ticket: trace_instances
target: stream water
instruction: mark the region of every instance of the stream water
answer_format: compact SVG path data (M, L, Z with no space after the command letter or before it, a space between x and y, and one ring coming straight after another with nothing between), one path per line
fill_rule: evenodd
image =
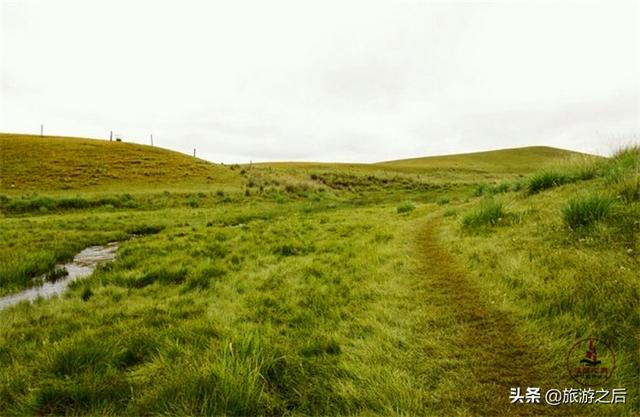
M87 277L91 275L99 263L111 261L115 259L118 243L114 242L103 246L95 246L87 247L76 255L72 261L61 266L68 270L68 275L53 282L46 281L41 284L17 293L5 296L0 298L0 310L23 301L33 301L40 297L46 298L62 294L67 288L70 283L78 279ZM33 281L43 281L42 277Z

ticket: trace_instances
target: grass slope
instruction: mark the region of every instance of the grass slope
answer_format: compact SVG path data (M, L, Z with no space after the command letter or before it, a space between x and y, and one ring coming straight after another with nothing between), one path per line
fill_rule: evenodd
M456 170L483 173L502 173L529 174L555 162L580 154L576 152L555 148L539 146L535 147L528 147L508 149L462 154L426 157L382 162L375 164L389 168L427 171L440 170Z
M497 182L517 179L550 166L578 157L589 158L598 158L571 151L547 147L527 147L474 153L418 158L369 164L359 163L278 162L253 164L254 173L266 173L270 177L277 175L285 180L292 179L298 180L311 178L322 183L335 183L342 184L344 188L357 189L359 184L378 185L386 187L390 183L411 183L444 185L463 184L477 184L481 182Z
M156 147L122 142L64 137L45 137L11 134L0 134L0 191L11 193L30 191L82 190L91 189L101 191L123 188L131 189L151 187L155 185L166 187L187 186L215 184L222 185L234 182L235 175L227 169L183 154Z

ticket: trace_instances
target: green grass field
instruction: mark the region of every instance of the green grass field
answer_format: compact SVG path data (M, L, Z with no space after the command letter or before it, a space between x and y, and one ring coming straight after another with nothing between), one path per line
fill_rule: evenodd
M629 147L608 159L541 147L368 164L277 163L223 166L150 146L84 139L1 134L0 139L0 297L30 287L34 276L51 271L87 246L121 241L115 262L100 266L91 277L75 282L63 296L0 309L0 415L199 415L526 416L634 416L639 408L640 264L640 148ZM581 405L510 404L508 391L513 387L581 388L567 373L567 353L579 339L591 336L605 341L616 354L616 367L610 380L597 388L627 388L626 404Z

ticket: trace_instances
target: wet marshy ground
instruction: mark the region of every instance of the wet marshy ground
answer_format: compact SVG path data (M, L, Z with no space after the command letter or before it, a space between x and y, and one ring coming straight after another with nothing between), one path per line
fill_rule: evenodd
M33 301L40 297L47 298L62 294L72 281L90 276L99 263L108 262L115 259L117 249L119 244L116 241L103 246L94 246L88 247L77 254L71 262L57 267L55 271L66 271L63 277L51 281L51 276L45 277L45 276L34 279L34 287L25 290L8 296L0 297L0 310L24 301Z

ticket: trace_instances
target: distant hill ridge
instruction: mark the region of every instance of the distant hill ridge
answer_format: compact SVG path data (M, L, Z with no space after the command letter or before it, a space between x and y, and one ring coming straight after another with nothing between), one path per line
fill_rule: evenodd
M465 169L490 172L519 173L529 173L535 171L548 164L556 161L583 154L576 152L557 148L542 146L533 146L460 154L424 157L382 162L375 164L382 166L417 170L452 169Z
M0 190L19 192L32 190L43 191L69 190L90 188L99 191L120 190L124 187L190 187L206 185L240 185L242 181L237 171L174 151L140 144L94 139L13 134L0 134ZM302 169L316 168L327 169L354 169L362 171L372 171L437 172L444 176L448 172L528 174L556 161L568 158L579 153L550 147L536 146L471 153L417 158L368 164L348 164L289 162L258 164L275 168Z

